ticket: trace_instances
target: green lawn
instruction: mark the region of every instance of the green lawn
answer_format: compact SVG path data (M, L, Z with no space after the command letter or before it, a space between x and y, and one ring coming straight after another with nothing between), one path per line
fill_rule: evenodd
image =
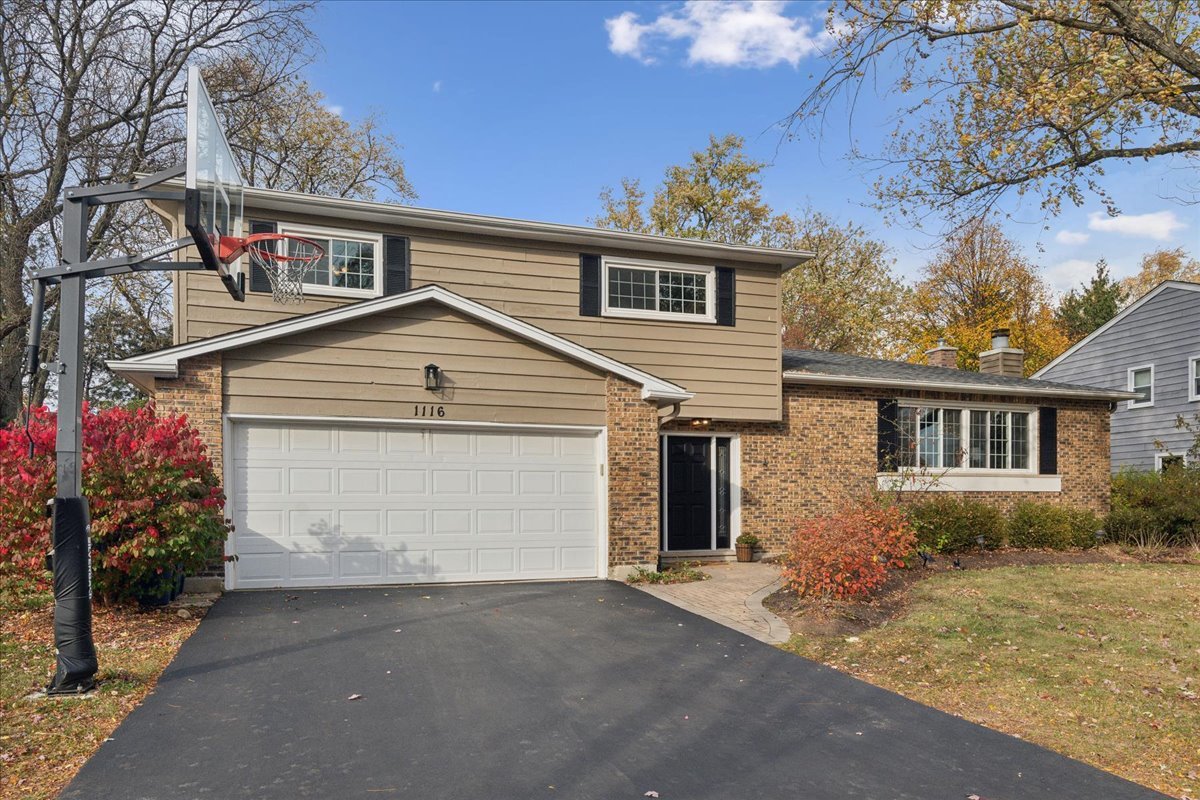
M183 641L193 632L199 620L179 618L173 610L142 611L130 607L98 608L94 620L94 632L100 663L100 689L89 698L28 700L29 694L46 685L54 669L52 597L46 592L35 592L9 581L0 581L0 799L40 800L57 797L82 764L150 690Z
M1200 794L1200 566L1160 564L1085 564L1064 566L1013 567L943 573L917 583L911 589L907 611L900 618L855 637L796 635L786 647L906 696L995 729L1014 734L1172 795L1194 797Z

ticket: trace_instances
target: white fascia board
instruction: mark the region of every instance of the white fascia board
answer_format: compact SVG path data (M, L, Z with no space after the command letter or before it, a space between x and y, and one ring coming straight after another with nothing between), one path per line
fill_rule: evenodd
M811 384L845 386L901 388L1008 396L1026 396L1110 400L1110 401L1125 400L1137 395L1126 391L1095 389L1051 389L1043 387L1019 387L950 382L912 381L897 379L867 378L813 373L783 372L783 382L791 384Z
M578 247L617 248L719 259L723 258L780 266L785 272L815 257L813 251L740 245L704 240L676 238L608 229L498 217L344 198L337 198L253 187L247 187L244 194L246 204L256 209L284 211L305 214L336 214L342 219L352 219L460 233L551 241Z
M779 266L784 273L815 257L814 251L734 244L705 240L678 238L608 229L474 214L355 199L331 197L256 187L244 187L245 204L255 209L311 215L333 216L340 220L354 220L448 232L547 241L574 247L614 248L716 259L728 259L751 263ZM167 186L182 185L182 181L167 182Z
M110 369L139 383L135 376L177 378L179 361L198 356L247 346L423 302L434 301L602 371L609 372L641 385L643 398L666 402L680 402L693 398L694 394L681 387L539 328L435 285L430 285L401 294L346 305L333 309L214 337L123 360L105 362Z
M1117 324L1123 319L1140 307L1148 302L1168 288L1200 292L1200 283L1170 280L1161 283L1124 309L1111 319L1030 376L1037 379L1084 346Z

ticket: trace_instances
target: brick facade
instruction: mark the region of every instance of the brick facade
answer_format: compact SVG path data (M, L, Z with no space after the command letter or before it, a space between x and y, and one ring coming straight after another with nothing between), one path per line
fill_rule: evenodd
M832 512L844 498L864 495L876 489L878 400L898 397L923 400L1057 406L1058 411L1058 461L1062 482L1062 492L956 492L1008 509L1022 498L1064 503L1105 513L1109 504L1109 415L1106 401L1025 400L945 393L846 388L785 384L783 418L779 423L746 423L713 421L709 427L714 433L740 434L741 453L741 532L758 535L768 552L780 551L798 519ZM666 426L667 430L696 431L687 421L679 421Z
M154 397L156 408L160 413L185 414L207 447L217 476L224 482L223 463L222 389L223 379L223 365L221 353L193 357L179 363L179 378L171 379L156 378ZM189 590L210 591L218 588L224 579L224 563L217 552L208 567L189 577L192 582ZM202 579L197 584L193 579Z
M607 438L609 569L615 574L633 565L653 565L657 563L659 550L659 425L656 404L641 399L641 387L610 374L607 380Z
M779 423L711 422L708 431L739 435L741 478L741 531L759 536L768 552L780 551L798 519L832 512L844 498L864 495L876 489L877 400L899 397L920 400L1057 406L1058 410L1058 458L1062 492L959 492L1009 510L1019 500L1033 498L1106 512L1109 505L1109 413L1106 401L1039 401L941 393L813 386L789 384L783 386L783 414ZM642 399L640 386L610 374L606 380L608 555L609 574L620 576L634 565L655 565L660 551L660 432L697 430L687 421L676 421L660 427L657 406ZM183 361L178 379L156 379L155 400L160 411L186 414L209 448L216 470L222 475L222 362L219 353Z
M155 378L154 402L159 412L174 414L185 414L206 445L218 476L222 475L223 455L222 402L222 356L218 353L194 357L180 362L178 378L172 379Z

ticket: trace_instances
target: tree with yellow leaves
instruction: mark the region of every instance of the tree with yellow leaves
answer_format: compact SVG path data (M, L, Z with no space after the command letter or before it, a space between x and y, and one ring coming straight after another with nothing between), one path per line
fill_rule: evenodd
M1200 282L1200 261L1190 255L1182 248L1156 250L1147 254L1142 259L1137 273L1122 280L1121 284L1128 302L1134 302L1163 281L1174 280Z
M852 103L871 92L883 75L895 75L886 96L900 99L892 134L881 153L860 155L883 169L875 188L880 208L889 213L918 221L928 214L958 222L982 216L1006 193L1038 195L1044 208L1056 214L1064 198L1080 206L1087 191L1096 194L1113 214L1117 204L1098 183L1105 164L1120 160L1180 157L1195 158L1200 150L1200 5L1193 0L918 0L838 0L829 7L826 26L834 43L829 68L791 117L793 123L821 119L833 103L846 94Z
M959 349L958 367L977 371L979 352L989 349L992 329L1010 328L1012 346L1026 350L1025 375L1029 375L1064 351L1068 341L1055 322L1050 290L1035 268L998 226L985 220L973 220L952 233L923 271L922 278L915 286L911 302L911 315L904 322L909 361L924 362L924 351L934 346L940 337Z
M746 157L743 138L728 134L722 137L710 136L707 148L693 152L685 163L668 167L661 184L653 190L649 205L638 180L622 179L620 194L607 187L601 193L602 212L592 220L599 227L669 236L797 249L813 252L813 258L784 275L782 290L784 340L785 346L869 355L892 355L894 338L889 328L903 307L907 290L890 272L893 261L885 244L868 236L866 230L852 222L842 223L810 208L798 216L775 212L762 198L761 174L768 165Z

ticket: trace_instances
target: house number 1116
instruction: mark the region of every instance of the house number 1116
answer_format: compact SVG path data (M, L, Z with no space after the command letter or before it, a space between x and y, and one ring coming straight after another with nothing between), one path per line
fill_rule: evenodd
M445 408L441 405L424 405L414 404L414 417L445 417Z

